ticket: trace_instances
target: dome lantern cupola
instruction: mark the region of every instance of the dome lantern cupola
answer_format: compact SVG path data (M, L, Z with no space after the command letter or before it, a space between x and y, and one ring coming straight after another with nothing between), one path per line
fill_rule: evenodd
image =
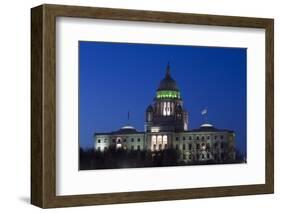
M175 80L171 77L170 69L170 65L168 62L166 69L166 74L164 79L162 79L158 87L157 92L157 99L180 99L180 94L179 89L177 85Z

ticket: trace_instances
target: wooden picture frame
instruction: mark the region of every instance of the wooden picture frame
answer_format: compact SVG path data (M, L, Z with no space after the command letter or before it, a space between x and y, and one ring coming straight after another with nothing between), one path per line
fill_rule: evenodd
M108 204L142 202L214 197L261 194L274 193L274 23L273 19L240 17L211 15L206 15L148 11L86 7L74 6L51 5L42 5L31 9L31 126L31 204L44 208L75 206ZM265 184L233 186L226 186L202 188L162 190L154 191L142 191L115 193L111 193L61 196L56 196L56 78L56 17L90 18L101 19L135 21L200 25L257 28L265 29L266 39L266 122L266 152Z

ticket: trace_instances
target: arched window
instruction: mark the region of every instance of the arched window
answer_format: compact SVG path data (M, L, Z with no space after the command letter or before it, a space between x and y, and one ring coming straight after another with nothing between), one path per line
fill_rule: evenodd
M168 140L167 139L167 135L164 135L163 138L163 143L166 144L167 144Z
M156 137L157 136L153 135L151 140L152 142L152 144L156 144Z
M166 102L164 102L163 105L164 105L163 108L163 115L166 116L167 114L166 108L167 108Z
M170 112L170 102L167 102L167 115L168 117L171 113Z
M162 137L163 136L159 135L157 137L157 143L162 143Z

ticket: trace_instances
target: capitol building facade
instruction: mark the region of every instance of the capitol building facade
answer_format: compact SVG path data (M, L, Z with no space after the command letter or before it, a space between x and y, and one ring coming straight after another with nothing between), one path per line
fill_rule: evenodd
M103 152L110 148L125 150L129 152L134 151L150 151L152 155L156 155L162 151L168 149L173 149L177 151L179 155L179 161L187 163L191 163L218 162L235 161L236 156L235 145L235 132L225 129L219 129L207 122L203 124L197 129L189 129L189 117L187 111L185 111L179 88L174 80L171 76L169 63L166 69L166 73L164 78L159 85L153 103L148 106L145 113L145 126L144 131L139 131L130 125L127 125L116 131L104 133L94 133L94 147L96 151Z

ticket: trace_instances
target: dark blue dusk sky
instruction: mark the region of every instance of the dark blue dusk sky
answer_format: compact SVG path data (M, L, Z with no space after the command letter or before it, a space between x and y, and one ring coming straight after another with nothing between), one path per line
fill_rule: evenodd
M208 107L208 121L218 128L235 130L237 147L242 152L246 153L246 70L247 50L243 48L233 48L186 46L116 43L79 41L79 142L81 147L85 148L93 146L93 132L109 132L117 130L128 123L127 115L130 110L130 124L140 131L144 130L145 111L148 105L152 103L160 80L164 77L167 63L170 62L172 76L176 81L180 89L185 108L189 114L189 129L199 128L204 120L201 114L202 109Z

